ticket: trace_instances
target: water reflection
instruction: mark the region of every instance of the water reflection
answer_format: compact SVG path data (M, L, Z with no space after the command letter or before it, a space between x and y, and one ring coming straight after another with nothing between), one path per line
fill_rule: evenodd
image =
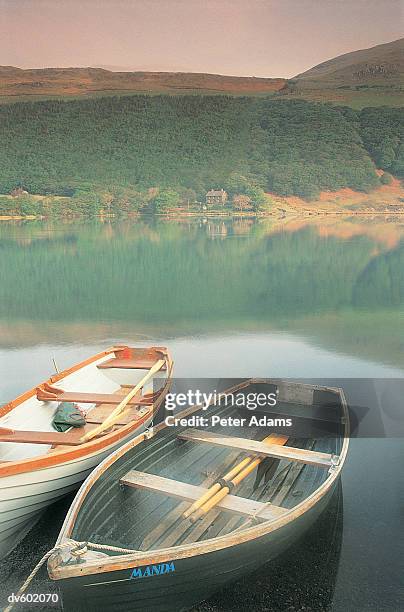
M0 227L0 342L3 347L27 346L48 341L59 343L81 340L88 343L109 337L174 337L277 331L305 337L311 343L328 349L402 367L404 363L404 223L395 219L340 220L319 218L279 220L272 219L258 220L243 217L232 221L211 218L176 221L159 220L115 222L3 223Z
M362 220L307 219L259 220L241 218L232 222L215 219L164 221L37 223L0 224L0 404L50 376L53 356L61 369L113 342L167 343L174 355L177 376L204 377L274 376L279 377L398 377L404 364L404 221L378 218ZM328 512L305 538L275 563L261 570L251 580L232 587L200 607L200 611L247 609L265 610L328 609L339 611L349 609L400 609L399 590L404 550L397 535L402 527L403 496L401 491L403 455L401 440L366 440L353 440L343 477L345 500L343 546L341 558L342 511L338 494ZM45 530L39 541L38 531L15 551L10 567L23 567L16 583L24 578L38 559L31 558L38 539L44 552L52 545L57 529ZM385 421L386 432L395 427L397 394L388 387L379 387L380 401L390 402Z

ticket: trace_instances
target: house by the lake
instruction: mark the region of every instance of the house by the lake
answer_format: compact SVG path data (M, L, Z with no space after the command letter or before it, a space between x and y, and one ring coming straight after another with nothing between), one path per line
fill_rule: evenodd
M216 204L223 205L226 203L228 196L227 192L222 189L218 190L212 189L206 193L206 204L208 205L212 205Z
M24 190L22 187L17 187L10 191L10 195L13 197L19 197L24 195L28 195L28 191Z

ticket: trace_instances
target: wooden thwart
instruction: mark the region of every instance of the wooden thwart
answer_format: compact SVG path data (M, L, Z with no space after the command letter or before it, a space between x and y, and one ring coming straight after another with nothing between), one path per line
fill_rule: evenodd
M89 393L81 392L67 392L61 391L58 393L54 393L38 388L37 391L37 399L41 401L52 401L74 403L88 403L117 405L122 402L123 396L118 394ZM130 400L129 405L151 405L153 402L153 398L141 397L140 391L139 394Z
M112 368L125 369L149 369L153 366L156 361L156 356L148 358L112 358L102 363L97 366L98 369L108 369ZM162 370L164 370L167 368L163 365Z
M228 436L207 431L202 431L194 429L188 429L178 434L179 439L205 443L238 449L242 451L254 453L259 456L270 457L289 460L327 468L331 467L332 463L332 457L330 454L296 448L292 447L275 445L270 445L248 439Z
M207 491L205 495L195 502L185 514L184 512L184 517L191 516L191 521L194 522L201 518L230 493L232 487L238 486L241 482L261 464L264 459L263 457L250 456L244 459L228 473L223 476L223 482L216 483ZM261 441L267 445L276 444L285 445L289 437L276 434L271 434Z
M80 444L80 440L75 436L70 436L68 432L65 433L61 432L48 432L16 430L1 428L0 431L0 442L27 443L53 445L76 445Z
M194 501L200 498L207 490L205 487L197 486L158 476L134 470L132 470L120 479L121 484L160 493L181 499L181 500ZM231 495L227 495L224 499L219 502L216 507L221 510L235 513L244 516L250 516L259 512L259 518L263 520L272 520L284 514L287 510L278 506L270 505L240 497Z
M164 517L145 537L140 547L143 551L155 547L160 538L159 547L164 548L177 545L190 527L189 521L183 520L182 514L189 506L189 502L185 501L181 501L170 511ZM238 451L232 451L228 452L224 451L226 456L214 470L205 473L206 478L200 483L201 487L208 488L227 470L231 467L236 460L242 456ZM209 514L209 521L214 519L220 514L220 510L216 509ZM195 533L195 525L189 532ZM239 521L240 516L236 515Z

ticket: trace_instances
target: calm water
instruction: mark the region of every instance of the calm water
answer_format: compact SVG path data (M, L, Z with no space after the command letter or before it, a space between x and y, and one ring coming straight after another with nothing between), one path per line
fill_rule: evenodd
M174 356L177 376L207 377L282 376L335 379L344 378L404 378L404 221L381 219L356 220L241 221L194 220L190 222L138 221L46 224L41 222L3 223L0 227L0 404L50 375L54 357L60 369L115 342L168 344ZM404 527L403 439L354 440L343 478L343 510L329 514L324 533L338 522L339 544L334 546L332 577L327 573L327 602L321 584L313 590L313 575L299 572L305 564L318 569L325 561L321 555L330 547L322 530L311 535L311 543L324 539L324 549L309 559L301 548L279 562L276 577L271 568L263 570L255 581L235 588L242 605L259 610L324 609L331 603L334 610L397 610L404 607L404 543L399 540ZM2 575L8 590L29 572L37 556L37 541L44 550L50 547L66 510L63 505L46 516L51 527L34 532L13 554ZM291 575L296 574L288 592L300 593L299 598L276 598L267 584L273 585L278 575ZM238 608L227 592L200 610L234 610ZM385 431L394 433L394 420L385 424ZM395 418L404 414L395 402ZM255 597L264 588L263 602ZM369 380L369 398L374 390Z

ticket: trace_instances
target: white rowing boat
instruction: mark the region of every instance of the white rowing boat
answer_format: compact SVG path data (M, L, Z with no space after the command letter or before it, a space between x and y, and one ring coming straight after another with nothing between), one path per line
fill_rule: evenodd
M169 386L172 369L172 361L165 347L133 348L118 346L105 350L70 368L59 373L0 408L0 559L6 556L22 539L35 523L47 506L78 487L96 465L124 443L145 430L162 403ZM77 406L85 416L86 423L81 427L73 427L63 433L54 429L52 423L56 411L61 402ZM161 378L158 390L153 392L153 380Z

